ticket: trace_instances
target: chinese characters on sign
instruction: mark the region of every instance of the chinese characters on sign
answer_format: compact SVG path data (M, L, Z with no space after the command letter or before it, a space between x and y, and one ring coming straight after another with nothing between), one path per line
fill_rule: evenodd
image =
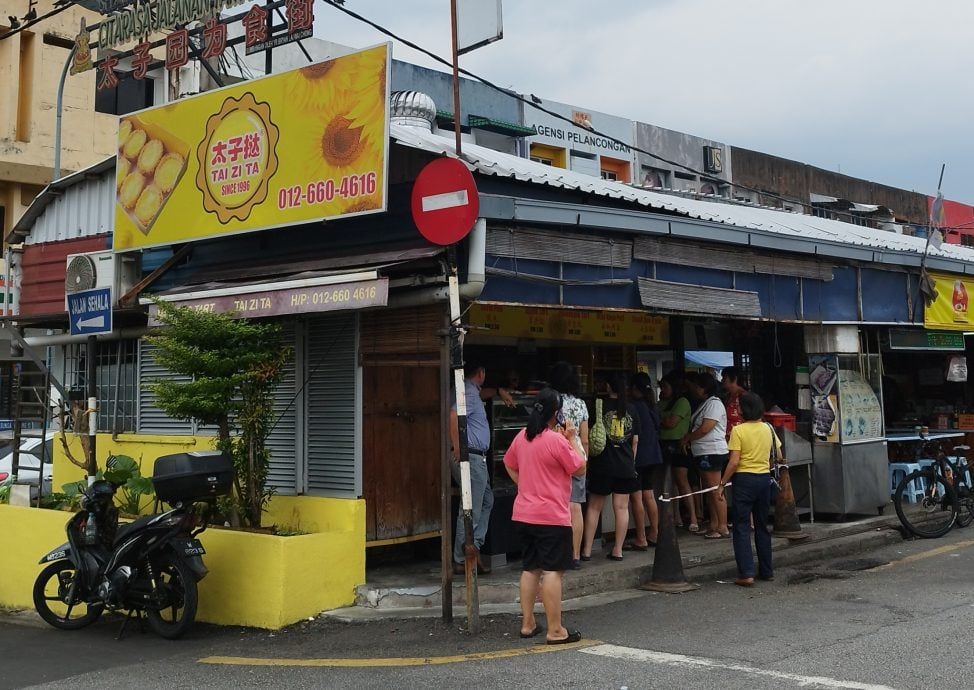
M667 345L669 341L669 322L667 317L638 312L605 310L601 311L540 307L523 307L488 304L475 304L468 312L470 325L485 329L480 335L488 336L570 341L647 345Z
M104 16L98 26L97 48L104 51L119 47L138 39L144 39L132 52L131 72L134 79L144 79L154 60L150 53L151 45L148 39L154 34L169 32L165 38L165 69L174 70L186 65L190 56L190 35L201 36L199 56L203 59L220 58L226 49L228 40L227 20L221 19L221 11L242 5L245 0L210 0L206 2L182 0L151 0L122 7L113 2L114 13ZM252 6L240 20L244 28L244 40L248 54L269 49L311 37L313 33L314 17L313 0L285 0L287 32L273 37L269 12L258 5ZM82 19L81 29L75 40L76 50L70 73L75 74L97 66L101 75L97 84L98 91L117 86L119 76L115 72L119 62L118 55L110 55L93 64L89 45L91 37ZM198 23L194 28L185 28Z
M287 33L274 36L270 36L267 27L267 12L255 5L242 20L245 28L245 38L246 54L251 54L273 48L282 46L295 41L299 41L312 36L314 19L313 0L286 0L285 9L287 24Z

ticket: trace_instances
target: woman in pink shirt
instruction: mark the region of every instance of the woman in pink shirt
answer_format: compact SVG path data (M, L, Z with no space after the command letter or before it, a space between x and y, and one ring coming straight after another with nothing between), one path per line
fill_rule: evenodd
M544 629L535 620L534 607L540 585L542 601L548 624L547 644L562 644L581 640L579 631L569 631L561 624L562 573L572 566L572 535L569 503L572 476L585 475L586 461L574 448L573 441L576 431L573 424L561 415L561 398L554 389L544 388L535 399L527 426L515 438L504 457L504 463L509 475L518 486L512 517L523 545L523 570L520 581L520 594L522 613L521 638L538 636Z

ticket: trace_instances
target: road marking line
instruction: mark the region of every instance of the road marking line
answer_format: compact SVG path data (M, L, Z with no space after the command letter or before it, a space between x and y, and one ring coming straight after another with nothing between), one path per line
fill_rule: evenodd
M576 643L557 645L538 644L527 647L451 656L387 658L317 658L304 659L290 658L252 658L246 657L212 656L200 659L197 663L224 665L292 667L333 667L356 668L381 667L409 667L439 665L510 658L577 649L602 644L596 640L583 640Z
M866 572L873 572L887 570L897 565L906 564L934 557L970 546L974 545L974 540L967 540L935 548L927 551L911 555L867 570Z
M716 660L613 645L605 644L579 650L583 653L625 660L647 662L672 666L693 667L718 670L727 670L795 682L800 687L806 686L832 688L844 688L854 690L894 690L887 686L847 681L817 676L807 676L758 668L739 664L727 663Z

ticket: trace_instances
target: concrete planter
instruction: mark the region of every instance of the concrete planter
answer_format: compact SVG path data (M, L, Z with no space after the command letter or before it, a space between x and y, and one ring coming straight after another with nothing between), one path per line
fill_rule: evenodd
M353 604L356 586L365 582L365 502L358 500L300 497L276 497L272 502L267 524L288 524L309 533L284 537L212 528L200 536L208 554L203 558L210 572L201 583L198 620L211 623L276 629L327 610ZM69 516L66 512L0 505L0 607L32 608L32 585L41 567L36 563L43 554L65 541L64 528Z

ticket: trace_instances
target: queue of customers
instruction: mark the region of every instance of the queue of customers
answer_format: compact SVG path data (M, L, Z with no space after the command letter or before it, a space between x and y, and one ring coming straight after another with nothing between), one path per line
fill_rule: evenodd
M676 524L709 540L730 538L725 485L733 485L733 545L739 573L736 585L751 586L755 575L750 539L753 531L757 551L759 579L772 580L771 541L767 526L774 464L782 461L779 441L772 427L763 422L764 407L760 397L742 387L737 369L726 369L720 385L712 374L671 372L660 380L658 402L648 374L616 375L607 381L607 397L597 403L594 420L580 395L576 368L562 361L552 368L547 387L533 401L527 428L520 431L504 457L504 467L518 488L511 516L522 542L523 570L521 579L522 637L534 637L545 631L535 620L533 603L540 593L549 626L546 636L549 645L580 640L580 632L569 630L561 624L561 576L566 569L578 569L593 557L594 539L605 502L610 498L615 524L607 559L622 562L625 551L647 551L656 544L659 522L657 494L662 491L666 465L672 467L677 494L692 494L699 480L702 492L671 504ZM483 400L497 395L511 404L507 390L483 388L485 369L479 364L467 369L468 398ZM475 548L480 549L491 507L486 499L474 515ZM458 521L454 568L462 573L462 532ZM703 506L696 499L706 497L708 528L702 530ZM471 463L482 462L483 452L471 445ZM635 536L627 541L631 513ZM480 572L489 572L481 560Z

